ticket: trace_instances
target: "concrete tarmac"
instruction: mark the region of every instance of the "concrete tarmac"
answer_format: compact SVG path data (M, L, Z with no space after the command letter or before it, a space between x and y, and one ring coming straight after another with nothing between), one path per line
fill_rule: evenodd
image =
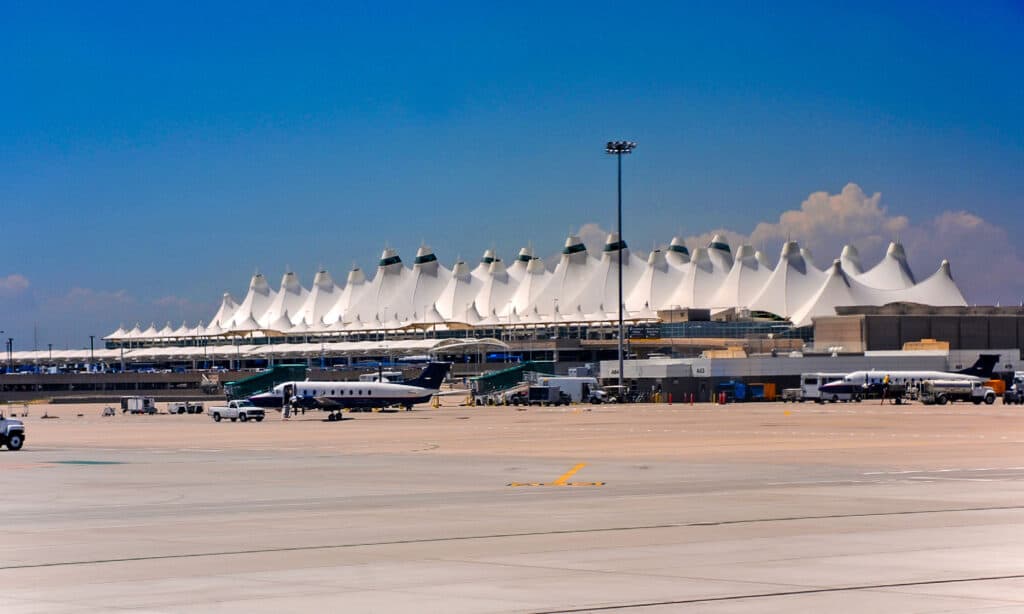
M0 610L7 612L265 612L298 611L407 612L866 612L1024 612L1024 411L1016 406L862 405L638 405L529 409L448 407L389 413L357 413L336 424L313 412L284 423L274 412L263 423L214 423L206 416L100 416L102 406L33 406L26 421L28 440L21 453L0 452L2 547L0 551Z

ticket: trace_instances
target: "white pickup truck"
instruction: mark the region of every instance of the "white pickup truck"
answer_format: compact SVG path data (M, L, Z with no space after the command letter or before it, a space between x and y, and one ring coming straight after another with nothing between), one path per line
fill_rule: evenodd
M209 411L212 419L216 422L226 419L245 422L251 419L259 422L263 420L265 416L264 410L254 405L248 400L243 399L229 401L226 406L212 406Z

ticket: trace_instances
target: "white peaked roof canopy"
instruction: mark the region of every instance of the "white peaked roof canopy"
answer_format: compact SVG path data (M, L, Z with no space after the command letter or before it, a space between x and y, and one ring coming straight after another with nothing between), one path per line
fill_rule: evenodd
M527 267L534 256L532 247L522 247L511 266L507 267L507 273L515 282L519 282L526 274Z
M409 287L410 271L405 268L397 251L391 248L385 248L378 263L376 274L358 301L351 306L352 314L359 314L364 322L382 321L399 314L411 314L413 310L411 307L412 299Z
M289 271L283 274L279 290L264 313L260 316L254 316L263 325L272 328L271 324L276 323L282 314L296 314L301 310L307 299L309 292L302 286L298 276L293 272Z
M553 274L528 246L522 249L509 268L488 249L481 264L472 271L461 261L449 272L426 245L419 249L413 268L405 268L395 249L385 248L372 281L354 266L344 287L337 286L325 269L316 273L311 290L306 291L293 273L284 274L280 292L272 291L262 274L253 275L245 299L239 304L226 292L208 326L180 326L119 328L105 339L132 341L226 335L275 330L289 334L378 330L412 324L455 322L480 326L513 324L538 325L554 322L600 322L613 320L617 311L618 255L623 254L623 294L630 317L647 317L659 310L693 307L717 309L747 307L791 318L800 326L840 305L883 305L899 301L938 306L963 306L967 304L945 261L933 275L916 284L901 244L893 242L881 262L863 274L859 253L852 245L845 246L839 259L824 272L815 267L810 252L792 241L786 242L774 269L762 253L745 244L733 251L719 234L705 247L688 251L680 238L673 238L667 250L654 250L645 262L634 256L614 233L609 235L600 259L592 258L576 235L569 236Z
M429 311L447 286L452 274L450 270L440 265L436 256L429 246L421 246L417 252L410 281L411 305L413 312L423 314Z
M486 249L483 254L480 261L471 273L473 276L483 279L486 275L492 262L495 260L496 256L494 249Z
M857 281L869 286L886 290L896 290L910 288L915 284L915 280L907 262L903 245L897 242L891 242L883 259L871 269L857 276Z
M849 244L844 246L840 258L840 262L844 272L850 275L857 276L863 273L863 268L858 251L855 246Z
M689 250L684 243L679 237L673 237L666 251L666 260L670 265L678 268L682 268L690 262L690 254Z
M711 308L712 299L724 282L731 269L716 269L707 248L696 248L691 254L691 259L685 266L685 273L681 284L668 303L686 308Z
M751 302L751 309L769 312L784 317L788 317L795 312L815 294L824 281L825 273L807 263L796 242L788 241L783 246L778 264L764 285Z
M293 324L287 310L283 311L275 321L268 323L265 327L266 329L286 334L293 330Z
M633 311L641 309L646 305L656 309L665 309L669 307L673 295L683 280L684 269L673 267L668 264L666 252L656 249L649 253L647 262L642 274L626 298L626 309ZM604 312L603 302L596 311ZM591 310L590 314L597 313Z
M735 257L734 264L717 292L711 300L711 307L716 308L749 307L755 297L765 285L772 273L771 269L761 264L754 249L751 245L741 245L737 250Z
M215 328L219 331L221 327L229 325L234 314L237 310L238 304L229 292L225 292L222 297L221 305L213 317L210 321L210 327Z
M245 319L238 322L237 317L230 328L224 332L236 334L256 332L262 330L262 327L251 314Z
M903 300L934 306L967 306L967 302L952 277L948 260L943 260L938 270L926 279L912 287L904 291L907 297Z
M140 338L143 332L141 327L141 323L137 322L134 327L123 336L128 339L136 339Z
M518 281L509 273L501 260L494 260L475 297L476 309L481 313L489 313L493 311L502 310L511 300L518 285ZM520 280L527 275L526 270L530 263L517 260L512 266L521 266L522 270Z
M159 337L159 332L154 323L151 322L150 326L139 334L137 338L144 339L153 339Z
M560 313L571 314L575 312L588 313L597 310L600 305L618 305L618 284L620 249L622 264L622 290L623 300L629 296L646 270L646 265L642 260L631 253L625 241L620 240L617 233L611 233L607 236L600 260L590 267L590 276L576 289L575 294L567 296L559 301Z
M124 328L123 323L118 327L118 329L103 338L105 340L117 340L122 339L127 337L128 331Z
M460 260L455 264L447 284L440 294L436 302L436 309L446 320L468 323L472 305L485 283L473 275L465 261Z
M717 234L712 237L707 247L708 255L715 269L728 272L732 268L734 260L729 243L722 235Z
M527 311L530 305L536 303L551 280L552 274L548 272L541 258L535 256L527 265L525 274L514 291L511 298L507 304L497 308L497 316L502 317ZM493 313L496 307L492 306Z
M239 326L251 319L258 322L273 302L276 294L271 288L262 274L256 273L251 279L247 294L233 315L229 327L221 323L221 328L237 331Z
M322 324L324 317L332 307L336 304L341 293L341 289L336 286L333 279L327 270L321 269L316 274L311 288L303 304L298 311L293 313L292 319L296 324L303 323L309 326L316 326Z
M531 304L527 310L517 310L520 316L528 314L536 308L538 314L551 315L556 302L566 303L570 299L578 295L591 277L596 261L589 256L586 248L578 236L570 235L566 240L559 262L554 271L551 278L535 301Z
M322 318L323 322L329 325L339 322L352 321L356 315L351 308L363 300L363 296L369 288L365 274L359 267L354 267L348 274L346 284L340 293L337 300L327 311Z
M804 260L807 265L814 268L818 270L822 270L816 264L814 260L812 251L810 249L803 247L800 248L800 253Z
M814 317L829 315L835 315L835 306L863 304L857 299L858 289L852 287L850 280L842 269L841 261L837 258L825 274L825 280L814 294L802 305L797 308L790 316L794 326L805 326L811 324Z

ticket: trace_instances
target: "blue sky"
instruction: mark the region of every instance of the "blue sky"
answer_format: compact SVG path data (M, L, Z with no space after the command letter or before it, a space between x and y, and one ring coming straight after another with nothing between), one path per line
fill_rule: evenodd
M614 161L601 153L604 140L628 137L641 145L625 165L626 240L644 250L677 234L694 238L719 228L749 236L759 222L774 222L818 191L836 195L851 181L869 195L879 193L886 216L907 216L907 235L928 237L943 214L968 214L982 225L943 216L948 233L969 225L969 233L944 240L948 255L925 240L910 262L921 276L949 256L961 284L993 246L1013 252L997 266L1017 267L1024 187L1024 9L1019 2L961 3L678 3L480 4L306 4L107 3L101 4L6 3L0 26L0 209L4 256L0 263L0 328L26 340L37 323L39 342L81 346L89 334L106 334L122 321L208 318L225 289L240 297L256 268L276 280L288 265L308 284L320 263L341 279L354 261L370 269L386 242L410 260L423 240L449 265L458 255L471 261L492 245L507 258L529 241L543 257L556 252L567 233L589 223L608 229L614 222ZM1021 282L993 279L964 284L970 302L1016 302L1024 295ZM840 246L819 245L819 266L838 254ZM874 240L860 227L851 239Z

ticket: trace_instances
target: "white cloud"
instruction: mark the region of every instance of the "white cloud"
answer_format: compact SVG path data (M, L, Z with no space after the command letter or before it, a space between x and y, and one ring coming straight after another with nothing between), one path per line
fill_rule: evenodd
M28 289L30 285L29 280L24 276L20 274L10 274L5 277L0 277L0 298L12 298L25 293Z

